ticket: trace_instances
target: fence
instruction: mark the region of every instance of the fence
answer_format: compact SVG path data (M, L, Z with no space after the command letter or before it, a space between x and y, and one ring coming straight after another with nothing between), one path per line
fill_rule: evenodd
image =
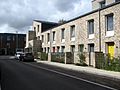
M51 53L51 61L55 62L64 63L65 63L65 53L60 53L56 52L58 53Z
M48 54L44 52L38 52L38 58L41 60L48 60Z

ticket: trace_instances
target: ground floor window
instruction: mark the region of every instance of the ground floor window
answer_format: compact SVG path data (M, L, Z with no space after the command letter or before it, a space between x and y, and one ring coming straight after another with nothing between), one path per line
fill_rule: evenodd
M61 52L65 52L65 46L62 46L61 48Z
M53 47L53 53L55 53L55 47Z
M60 48L61 47L57 46L57 52L59 52Z
M94 52L94 44L88 44L88 52Z
M75 45L71 45L71 52L75 52Z
M78 50L79 52L83 52L84 48L84 44L80 44L79 46L78 44Z

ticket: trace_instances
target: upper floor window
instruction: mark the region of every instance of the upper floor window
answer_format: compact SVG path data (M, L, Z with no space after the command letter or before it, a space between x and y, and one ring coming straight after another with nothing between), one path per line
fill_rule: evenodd
M39 31L39 25L37 25L38 33Z
M94 20L92 19L93 20L89 20L88 23L88 34L94 34Z
M42 35L42 44L44 41L44 35Z
M105 1L106 0L100 2L100 8L106 7L105 6Z
M75 37L75 25L74 25L70 27L71 34L71 38L74 37Z
M10 43L7 43L7 48L10 48Z
M62 39L66 38L64 37L65 33L64 35L65 29L64 27L61 31L62 31L61 35L62 33Z
M48 43L50 40L50 34L48 32L47 37Z
M34 31L36 31L36 27L34 27Z
M113 14L108 14L110 15L106 15L106 27L107 31L112 31L113 29Z
M11 36L7 36L7 41L10 41L11 40Z
M53 33L53 41L55 41L55 30Z

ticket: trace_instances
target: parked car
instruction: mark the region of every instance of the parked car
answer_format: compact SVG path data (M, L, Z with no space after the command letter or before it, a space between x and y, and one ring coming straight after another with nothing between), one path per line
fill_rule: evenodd
M20 57L20 61L34 61L34 55L32 53L28 52L27 53L21 54L20 55L19 59Z
M20 59L20 55L24 53L22 52L16 52L15 57L15 59L19 60Z

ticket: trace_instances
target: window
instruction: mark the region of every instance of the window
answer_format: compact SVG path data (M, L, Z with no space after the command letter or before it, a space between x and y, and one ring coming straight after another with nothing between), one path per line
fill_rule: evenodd
M113 29L113 14L108 14L110 15L106 15L106 27L107 31L112 31Z
M40 40L40 36L39 37L38 35L37 40Z
M53 53L55 53L55 47L53 47Z
M42 35L42 44L44 41L44 35Z
M10 43L7 43L7 48L10 48Z
M44 48L44 52L46 52L46 48Z
M71 45L71 52L75 52L75 45Z
M37 25L38 33L39 31L39 25Z
M47 37L48 43L50 40L50 34L48 32Z
M115 2L119 2L120 0L115 0Z
M62 35L62 39L64 39L64 35L65 29L64 27L62 30L62 34L61 32Z
M79 52L83 52L84 48L84 45L82 44L81 43L78 47Z
M34 27L34 31L36 31L36 27Z
M13 41L15 41L15 36L13 36Z
M57 46L57 52L59 52L60 48L61 47Z
M11 36L7 36L7 41L10 41L11 40Z
M61 52L64 52L65 50L65 46L62 46L61 48Z
M94 44L88 44L88 51L90 52L94 52Z
M75 37L75 25L71 26L70 31L71 29L71 38L74 37Z
M93 20L89 20L88 23L88 34L94 34L94 20L92 19Z
M55 32L53 32L53 41L55 41Z
M105 6L105 1L101 1L103 2L100 2L100 8L106 7Z
M50 48L48 46L48 54L50 52Z

